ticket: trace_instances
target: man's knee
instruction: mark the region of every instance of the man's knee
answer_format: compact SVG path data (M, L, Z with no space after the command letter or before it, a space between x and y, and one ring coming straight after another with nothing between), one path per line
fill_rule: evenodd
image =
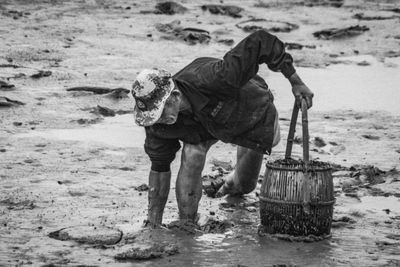
M182 164L186 164L184 165L189 166L192 168L203 168L207 153L211 145L209 142L205 142L195 145L191 144L187 144L185 143L183 148L182 155Z
M238 147L238 161L236 165L235 173L239 188L240 192L244 194L250 193L252 191L256 188L259 174L263 158L263 154L247 148Z

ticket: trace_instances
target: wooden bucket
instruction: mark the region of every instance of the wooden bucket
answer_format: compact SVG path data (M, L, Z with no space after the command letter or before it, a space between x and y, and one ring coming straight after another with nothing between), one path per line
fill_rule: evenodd
M335 201L333 189L331 166L327 163L316 161L309 161L309 143L307 109L307 105L304 99L301 101L302 111L303 141L303 154L304 160L295 160L290 158L291 154L296 123L299 109L296 101L294 107L290 127L286 151L285 159L267 163L264 179L261 187L260 200L260 214L263 231L270 234L286 234L294 236L326 236L330 234L333 211L333 206Z

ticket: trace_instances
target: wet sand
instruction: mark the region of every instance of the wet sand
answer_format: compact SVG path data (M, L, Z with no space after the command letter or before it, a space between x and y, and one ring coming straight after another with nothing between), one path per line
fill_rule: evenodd
M189 10L186 14L167 15L141 14L140 10L151 10L155 4L150 1L36 1L30 4L24 0L2 1L0 8L0 80L16 85L14 90L0 90L0 95L27 103L26 105L0 109L0 266L191 266L271 266L275 265L298 266L396 266L400 265L399 242L400 217L399 200L400 136L399 81L395 77L399 70L400 19L360 21L351 17L358 12L387 16L397 14L385 10L399 7L395 1L348 1L341 7L293 5L283 1L264 1L269 7L260 7L260 1L223 1L244 8L241 18L210 14L200 9L200 3L182 2ZM299 28L287 33L275 33L283 40L317 47L291 50L300 74L315 93L315 104L310 113L311 157L343 166L342 170L333 173L336 199L332 238L316 243L293 243L257 235L259 222L257 189L242 199L214 199L202 196L200 214L231 221L234 225L224 233L191 235L172 230L161 230L153 234L138 231L146 216L147 194L134 188L146 182L150 163L142 148L144 136L143 130L134 125L132 114L105 117L89 112L98 105L121 111L133 110L133 98L116 99L84 92L66 92L66 88L77 86L130 87L135 76L144 67L161 66L175 72L198 56L222 57L231 47L216 41L225 38L238 42L248 34L234 26L238 23L251 17L275 19L297 24ZM47 236L51 232L77 225L111 227L123 231L123 240L116 245L104 246L56 240ZM283 141L266 161L283 157L292 103L290 86L280 73L272 73L262 66L260 73L273 89L281 119ZM147 261L117 261L114 256L134 245L152 239L178 245L180 254ZM157 22L168 23L178 18L184 26L208 30L212 38L208 44L189 45L179 40L165 40L153 25ZM327 28L357 25L366 25L371 29L358 36L337 40L319 40L312 36L313 32ZM213 159L235 162L236 147L218 142L209 152L204 173L212 172ZM387 173L373 176L379 183L372 182L357 172L363 168L345 169L355 165L373 165ZM173 182L165 214L165 222L177 220L177 208ZM51 76L36 79L29 77L41 70L51 70ZM180 164L179 152L172 166L174 180ZM314 144L315 137L321 137L328 145L320 147ZM301 156L301 145L295 144L294 155ZM21 16L14 13L9 10L23 12Z

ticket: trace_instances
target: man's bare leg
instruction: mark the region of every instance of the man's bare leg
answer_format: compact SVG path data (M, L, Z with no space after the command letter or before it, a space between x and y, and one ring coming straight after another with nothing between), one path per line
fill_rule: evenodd
M225 179L225 183L219 190L216 195L216 197L221 197L228 194L231 195L240 195L249 193L254 190L257 184L258 177L260 170L263 158L263 154L257 152L248 148L238 146L237 151L237 162L236 166L235 171L230 173ZM276 112L274 124L274 137L272 147L276 146L280 140L280 132L279 117L278 112Z
M249 193L254 190L257 184L258 177L260 170L263 158L263 154L250 149L238 146L237 151L237 161L235 170L228 175L225 179L225 183L218 191L216 196L221 197L225 195L240 195Z
M148 214L147 219L151 227L156 227L161 225L162 221L163 213L168 197L170 187L171 171L165 172L159 172L151 170L149 176L149 180L148 203Z
M198 209L198 205L202 195L202 185L201 174L204 167L207 152L211 146L216 141L207 141L197 145L185 144L182 151L181 163L176 183L176 194L179 211L180 220L184 220L192 222L195 222Z

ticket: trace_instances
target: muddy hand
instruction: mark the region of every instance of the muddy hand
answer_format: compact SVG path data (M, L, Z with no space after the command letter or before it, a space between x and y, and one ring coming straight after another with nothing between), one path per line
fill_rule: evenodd
M314 95L312 91L304 83L297 74L298 73L294 73L289 79L290 82L292 86L292 92L296 99L299 99L304 98L306 101L308 109L309 108L311 108L313 104L313 97Z

